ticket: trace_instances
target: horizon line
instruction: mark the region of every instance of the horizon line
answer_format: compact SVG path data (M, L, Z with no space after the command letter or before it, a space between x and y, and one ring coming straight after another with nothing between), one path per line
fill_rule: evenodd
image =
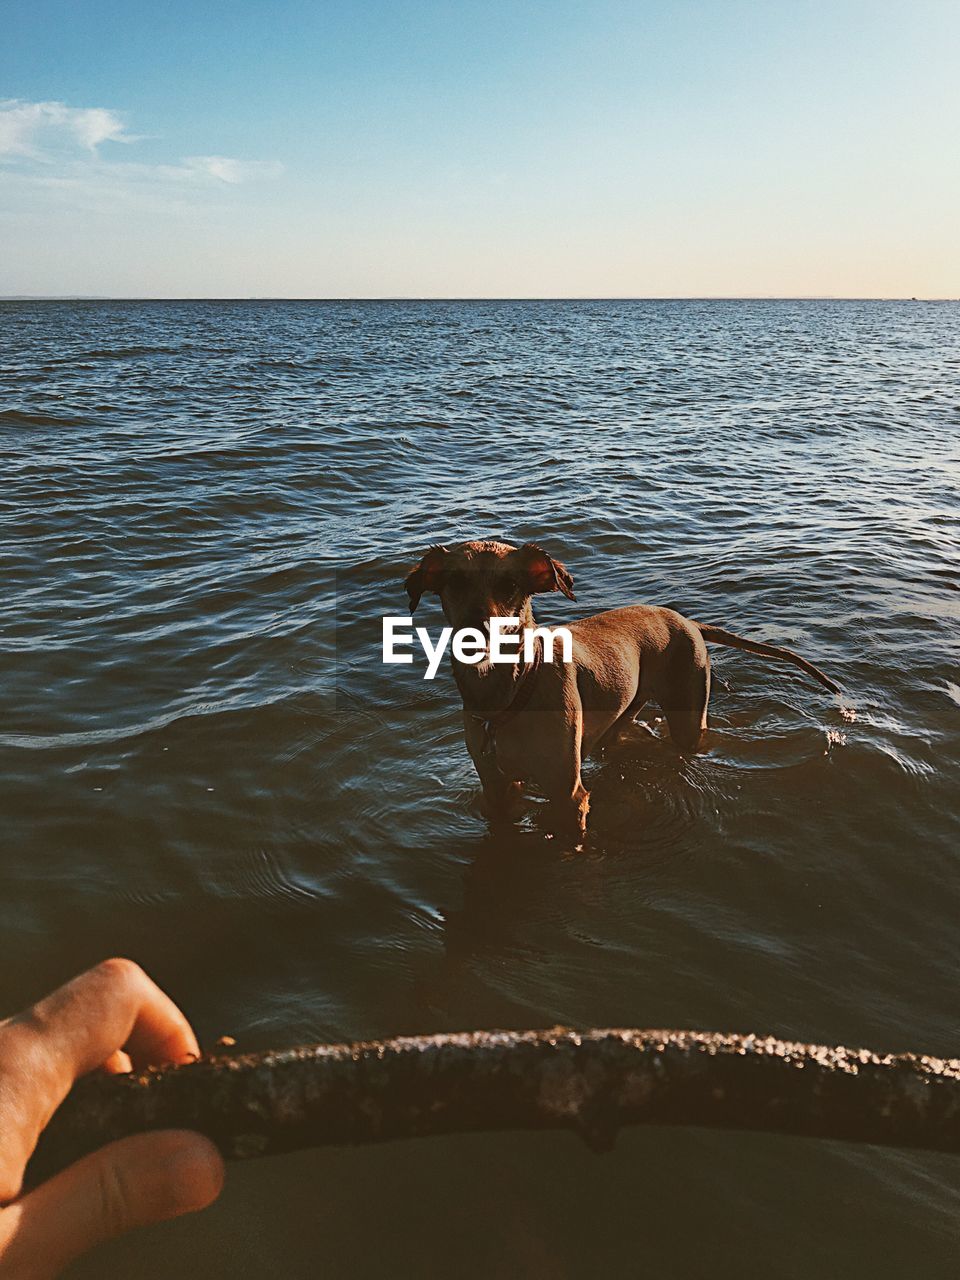
M0 302L47 302L70 301L113 302L442 302L593 302L758 301L785 302L816 301L871 302L907 301L920 302L954 302L960 299L953 295L905 295L759 294L593 295L418 295L414 294L382 295L284 295L265 294L237 295L213 295L18 294L0 294Z

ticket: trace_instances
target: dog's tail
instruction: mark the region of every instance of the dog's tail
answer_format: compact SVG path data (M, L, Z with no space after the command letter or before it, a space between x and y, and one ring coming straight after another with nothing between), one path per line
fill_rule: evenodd
M739 649L765 657L794 664L832 692L837 694L842 693L840 687L815 666L791 650L746 639L715 626L695 622L705 641Z

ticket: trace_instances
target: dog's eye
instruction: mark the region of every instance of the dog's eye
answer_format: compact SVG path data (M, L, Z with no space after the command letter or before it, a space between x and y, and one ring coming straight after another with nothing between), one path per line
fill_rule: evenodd
M512 595L517 594L521 591L521 584L518 578L510 574L502 575L501 582L503 589Z

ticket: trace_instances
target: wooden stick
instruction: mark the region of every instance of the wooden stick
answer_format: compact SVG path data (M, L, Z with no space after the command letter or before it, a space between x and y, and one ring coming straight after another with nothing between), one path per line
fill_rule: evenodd
M574 1031L558 1028L549 1031L475 1032L206 1058L192 1064L118 1076L95 1074L79 1081L44 1133L29 1171L33 1183L108 1141L145 1129L190 1128L208 1135L227 1157L244 1158L331 1144L351 1144L481 1130L570 1128L597 1150L611 1147L618 1127L633 1124L689 1125L761 1131L951 1152L960 1151L960 1061L786 1042L767 1037L674 1031L608 1030Z

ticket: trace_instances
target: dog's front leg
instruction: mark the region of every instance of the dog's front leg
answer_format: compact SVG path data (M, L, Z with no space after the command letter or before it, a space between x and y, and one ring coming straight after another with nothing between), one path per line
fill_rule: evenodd
M547 794L552 806L548 822L551 831L563 839L574 839L579 848L586 834L590 796L578 777L575 787L571 790Z
M561 724L556 724L546 738L551 749L538 760L536 781L550 803L549 824L554 833L564 839L573 838L578 845L582 843L586 831L589 808L589 793L584 786L581 776L582 736L582 712L579 707Z
M484 809L489 820L494 823L510 821L516 814L522 791L521 783L506 776L499 767L486 729L472 716L465 713L464 718L466 744L482 786Z
M501 773L494 777L481 777L483 793L484 809L489 820L493 823L511 822L518 815L522 790L521 782L506 779Z

